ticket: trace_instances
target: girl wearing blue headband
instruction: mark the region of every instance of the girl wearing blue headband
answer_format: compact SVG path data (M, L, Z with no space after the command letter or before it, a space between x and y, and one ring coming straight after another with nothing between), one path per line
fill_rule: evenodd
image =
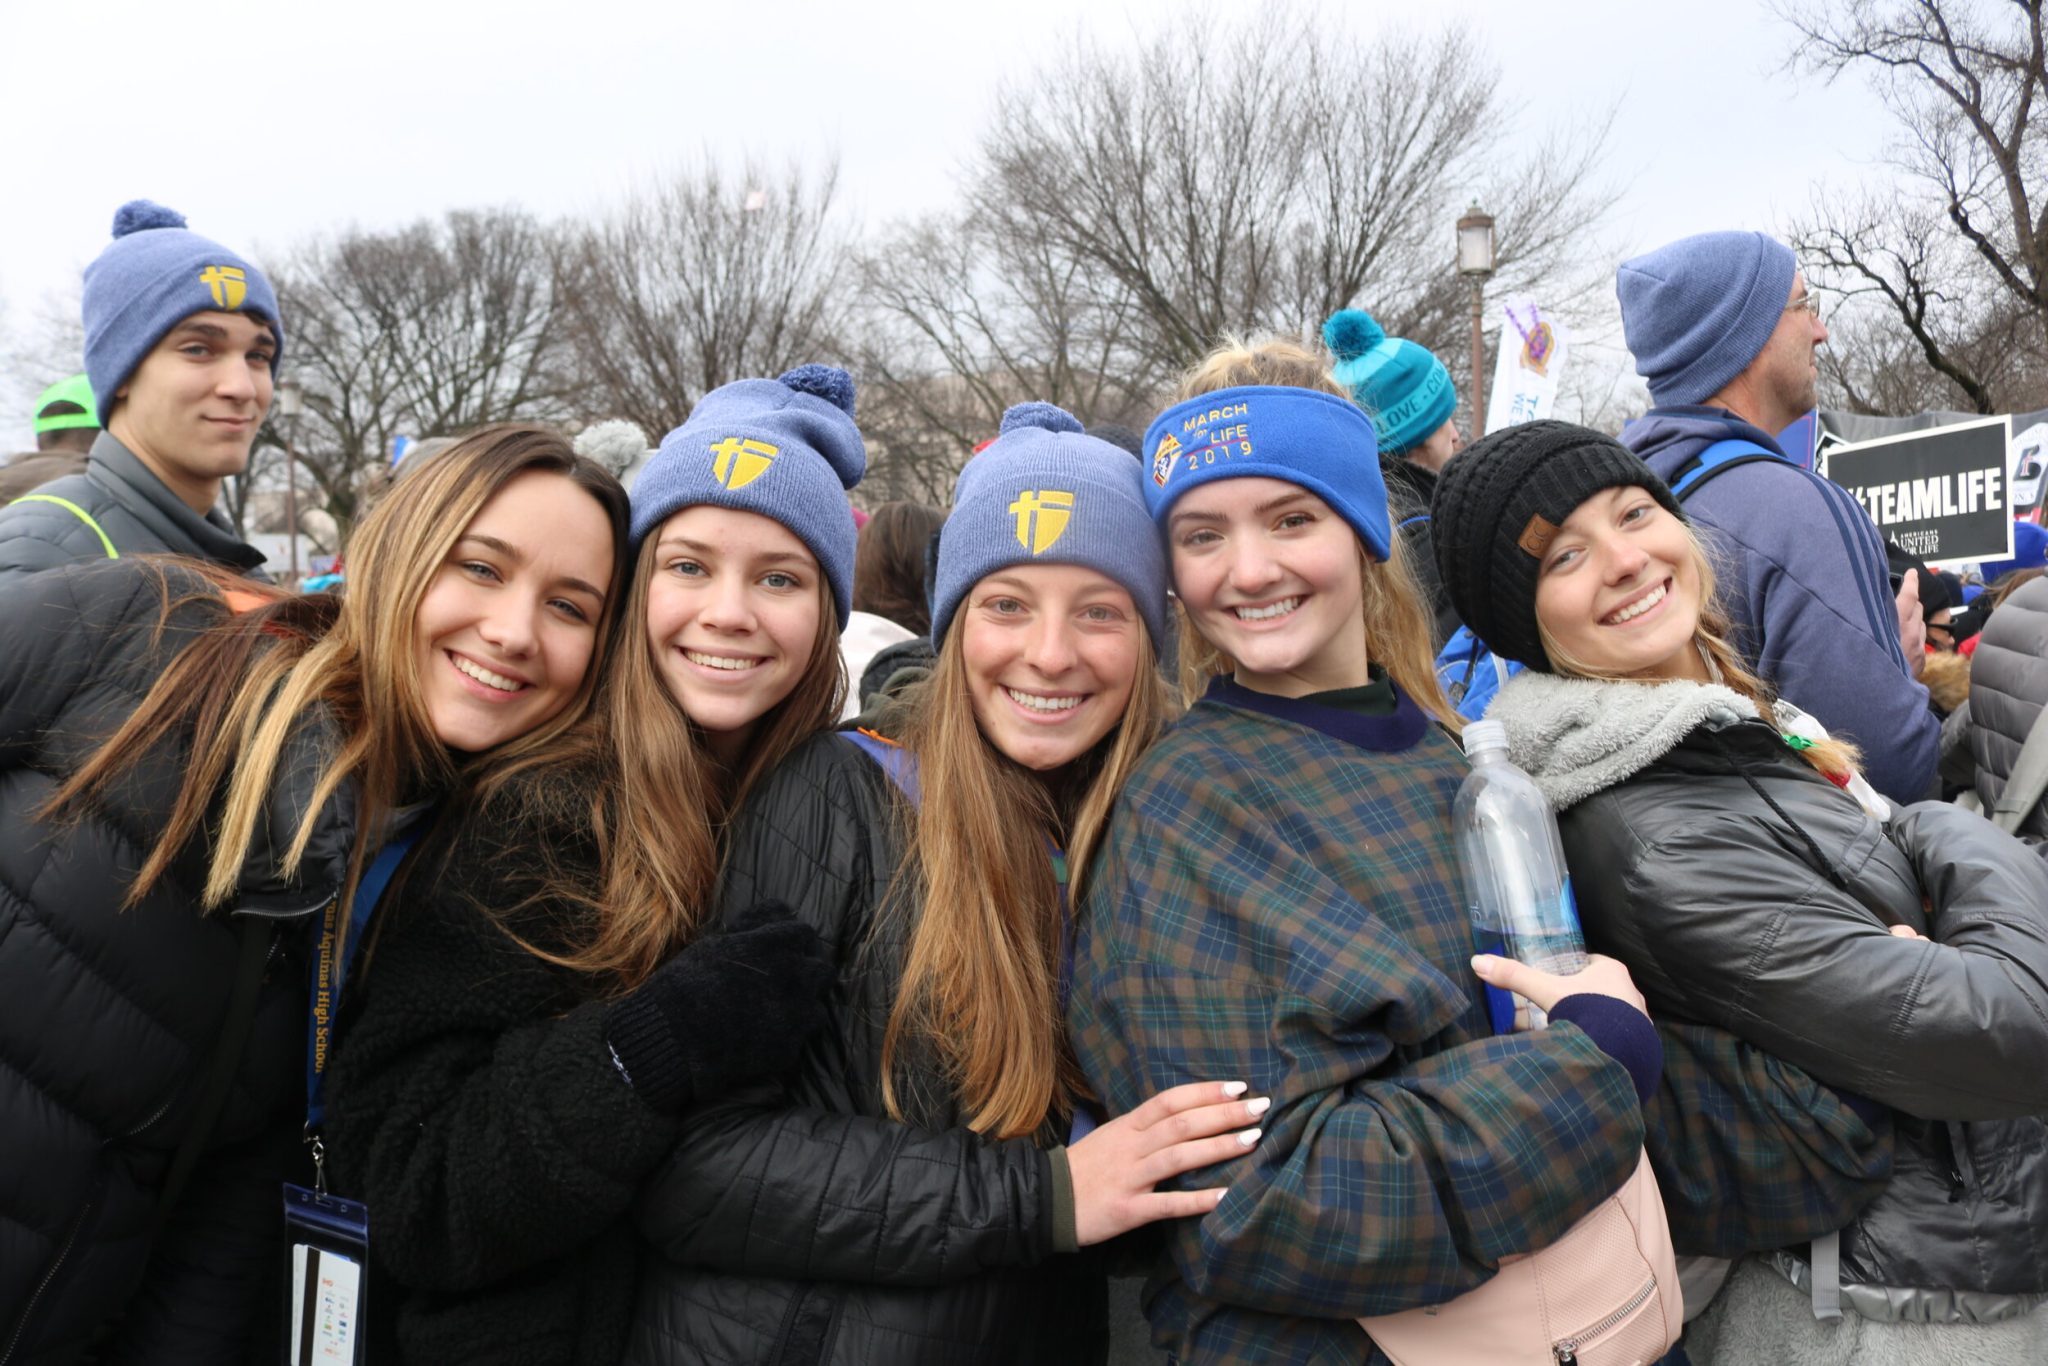
M1486 1281L1503 1257L1543 1248L1624 1183L1645 1143L1644 1101L1656 1094L1665 1053L1625 970L1606 958L1568 979L1511 964L1501 982L1550 1012L1555 1028L1495 1038L1472 962L1474 942L1452 840L1450 809L1466 768L1432 673L1427 619L1391 531L1372 425L1303 346L1273 341L1225 347L1197 369L1145 437L1146 492L1185 615L1182 660L1192 708L1146 755L1122 793L1080 910L1069 1020L1078 1059L1113 1114L1161 1088L1234 1067L1273 1105L1259 1148L1229 1171L1230 1188L1212 1214L1171 1224L1148 1315L1182 1361L1381 1360L1353 1320L1445 1302ZM1702 1066L1738 1065L1731 1049Z
M720 899L726 912L780 899L818 929L841 965L823 1040L781 1086L733 1093L693 1114L676 1157L647 1194L642 1226L666 1258L646 1270L629 1362L1082 1363L1101 1360L1107 1336L1103 1261L1071 1254L1149 1221L1213 1209L1222 1177L1189 1191L1153 1191L1161 1178L1249 1151L1263 1107L1256 1094L1207 1076L1140 1103L1121 1121L1090 1131L1087 1094L1059 1025L1068 949L1065 884L1081 875L1118 787L1163 720L1166 699L1153 662L1164 619L1164 574L1132 459L1048 404L1013 408L997 440L965 465L938 546L932 592L933 674L867 730L814 737L768 777L734 823Z

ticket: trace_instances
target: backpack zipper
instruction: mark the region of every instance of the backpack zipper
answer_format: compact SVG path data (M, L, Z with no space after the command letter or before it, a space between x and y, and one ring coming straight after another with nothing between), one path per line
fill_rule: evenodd
M1552 1349L1558 1366L1578 1366L1577 1350L1581 1343L1589 1342L1612 1329L1632 1314L1654 1294L1657 1287L1653 1276L1628 1301L1597 1322L1572 1337L1557 1342Z

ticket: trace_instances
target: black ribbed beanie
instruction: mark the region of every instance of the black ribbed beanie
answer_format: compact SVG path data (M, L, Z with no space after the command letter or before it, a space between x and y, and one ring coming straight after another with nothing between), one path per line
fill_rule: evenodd
M1613 487L1640 486L1682 522L1685 515L1667 486L1640 458L1603 433L1562 421L1542 420L1504 428L1466 447L1444 467L1432 502L1431 531L1441 579L1462 621L1498 655L1543 672L1553 671L1541 645L1534 603L1539 560L1559 526L1590 496Z

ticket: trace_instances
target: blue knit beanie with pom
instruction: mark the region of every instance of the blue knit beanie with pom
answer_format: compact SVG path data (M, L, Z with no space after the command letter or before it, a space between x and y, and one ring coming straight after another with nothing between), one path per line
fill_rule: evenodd
M184 216L146 199L124 203L113 218L113 241L84 272L82 315L85 334L84 357L102 427L106 424L117 392L160 340L186 318L205 311L243 312L267 322L276 338L270 369L276 374L285 339L277 298L264 273L243 257L188 229Z
M843 369L810 363L772 379L748 379L726 384L703 397L683 424L668 434L638 476L631 492L631 540L636 551L646 537L679 510L706 504L759 514L782 524L811 550L832 589L842 630L851 610L852 577L857 534L846 492L863 478L866 459L863 439L854 421L855 391L852 377Z
M1166 576L1164 556L1146 506L1141 468L1128 452L1086 433L1078 419L1050 403L1034 402L1014 406L1005 413L998 438L969 460L956 481L952 510L941 531L933 580L932 641L939 645L963 598L986 575L1016 565L1048 563L1086 566L1106 576L1128 591L1157 651L1165 648Z
M1346 309L1333 314L1323 326L1323 340L1336 359L1333 375L1372 420L1382 455L1399 456L1420 445L1451 418L1458 400L1448 369L1430 350L1408 340L1388 337L1378 323L1364 310Z

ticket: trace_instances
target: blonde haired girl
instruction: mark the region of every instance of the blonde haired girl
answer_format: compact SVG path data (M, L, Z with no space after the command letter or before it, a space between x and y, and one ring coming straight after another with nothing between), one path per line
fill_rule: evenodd
M1856 753L1764 688L1728 644L1709 563L1669 488L1632 454L1599 432L1545 421L1489 435L1452 461L1436 498L1436 547L1459 610L1495 651L1529 667L1504 687L1487 714L1506 725L1514 755L1555 804L1588 945L1625 961L1659 1016L1716 1026L1836 1089L1881 1125L1898 1112L1895 1169L1875 1200L1800 1239L1728 1240L1723 1257L1749 1252L1707 1320L1688 1333L1688 1350L1718 1361L1905 1363L1940 1358L2014 1364L2041 1360L2047 1344L2048 1173L2041 1164L2048 1106L2048 873L2033 852L1979 817L1933 801L1894 810L1856 774ZM1708 1192L1732 1210L1753 1195L1739 1184ZM1777 1089L1760 1081L1752 1091L1767 1105Z

